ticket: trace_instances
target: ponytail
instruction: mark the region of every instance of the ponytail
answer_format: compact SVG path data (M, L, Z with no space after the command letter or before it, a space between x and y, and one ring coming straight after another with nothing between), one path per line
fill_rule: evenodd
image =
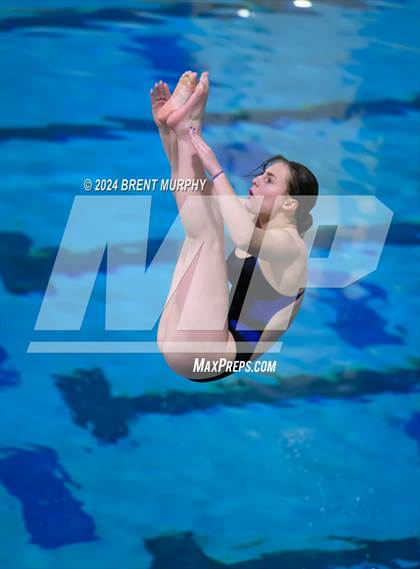
M299 207L295 214L296 220L298 233L302 236L306 233L313 224L313 219L312 215L308 212L302 216L302 214L299 210Z

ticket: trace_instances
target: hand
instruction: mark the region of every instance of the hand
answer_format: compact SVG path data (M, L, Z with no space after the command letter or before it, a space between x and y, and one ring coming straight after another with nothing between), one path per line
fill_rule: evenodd
M191 143L192 143L203 165L212 177L213 176L222 169L215 154L211 148L207 144L202 137L195 128L191 127L189 131Z

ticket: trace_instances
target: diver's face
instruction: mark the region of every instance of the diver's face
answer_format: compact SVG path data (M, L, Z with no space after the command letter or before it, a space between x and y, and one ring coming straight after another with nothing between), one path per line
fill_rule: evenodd
M247 209L266 218L271 218L279 212L288 196L288 191L290 175L290 169L286 162L276 161L267 166L263 173L253 178L251 187L249 190L249 196L246 205Z

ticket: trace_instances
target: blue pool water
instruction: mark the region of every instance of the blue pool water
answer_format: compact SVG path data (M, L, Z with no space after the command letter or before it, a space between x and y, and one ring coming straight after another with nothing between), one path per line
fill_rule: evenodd
M292 2L155 2L88 0L2 0L0 16L2 98L0 140L2 216L0 254L2 319L0 346L1 437L0 442L0 567L25 569L211 569L225 566L252 569L370 569L419 567L420 496L419 305L418 301L420 236L418 184L420 167L420 6L416 0L313 1L312 8L296 8ZM149 88L161 77L172 86L185 69L210 70L211 84L205 132L239 194L247 190L244 172L277 152L308 165L317 175L323 195L376 196L394 215L377 270L347 288L308 288L302 310L285 337L275 374L235 374L217 383L191 383L173 374L159 354L27 354L30 341L47 339L47 333L33 329L75 196L84 196L83 179L169 177L169 169L150 115ZM157 191L152 202L149 255L156 250L177 216L173 198ZM103 337L106 272L101 268L80 334L85 340ZM174 267L168 261L159 266L163 283ZM79 339L73 332L57 334L60 340Z

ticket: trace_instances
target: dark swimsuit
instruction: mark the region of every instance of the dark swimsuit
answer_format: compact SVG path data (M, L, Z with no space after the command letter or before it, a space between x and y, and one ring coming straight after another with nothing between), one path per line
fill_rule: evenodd
M282 295L268 283L255 256L239 258L233 249L227 260L228 279L232 286L229 299L228 328L237 343L241 344L234 361L249 361L269 320L279 311L293 303L304 293L304 288L296 295L292 296ZM214 381L230 375L234 372L226 372L214 377L200 380L189 378L193 381ZM255 274L252 284L252 289L247 297L247 291L255 270Z

